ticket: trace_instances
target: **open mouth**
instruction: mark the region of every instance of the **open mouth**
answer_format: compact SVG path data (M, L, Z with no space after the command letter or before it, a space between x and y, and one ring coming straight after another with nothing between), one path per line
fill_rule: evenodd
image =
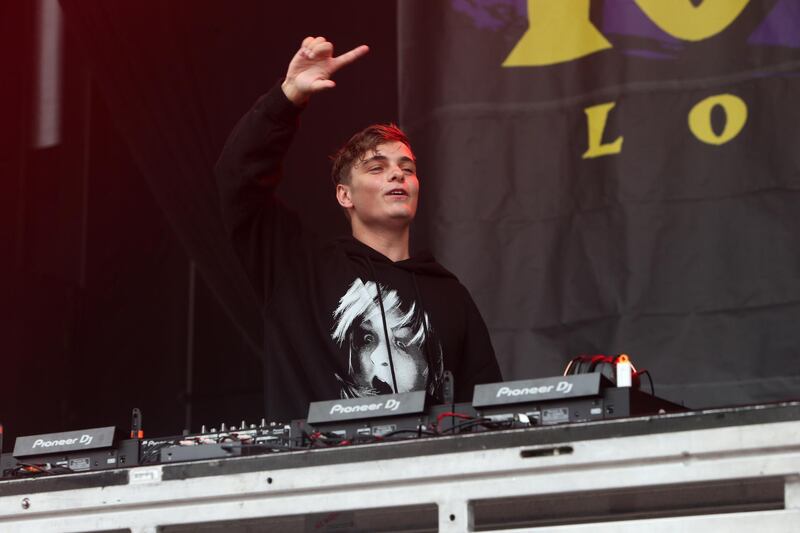
M408 194L405 190L401 189L393 189L386 193L387 196L401 196L405 197L409 195Z

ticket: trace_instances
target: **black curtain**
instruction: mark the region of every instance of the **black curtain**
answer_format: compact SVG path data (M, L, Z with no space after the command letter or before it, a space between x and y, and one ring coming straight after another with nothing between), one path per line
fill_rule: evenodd
M373 45L373 53L359 69L341 72L340 89L316 99L304 122L304 129L287 167L287 175L301 174L282 188L288 203L302 211L309 223L321 233L338 234L347 228L332 199L325 156L366 122L396 119L394 6L389 2L377 11L357 2L314 3L298 12L299 7L254 1L229 3L220 1L118 2L61 0L68 25L83 44L95 80L136 163L172 227L210 285L257 350L261 347L261 322L254 295L236 261L220 223L217 198L211 172L224 140L240 115L282 76L292 54L306 34L326 34L342 51L366 41ZM318 162L311 165L302 161L310 156ZM359 83L372 77L375 83Z
M3 129L3 251L14 258L14 265L3 265L4 348L9 360L6 375L15 377L0 388L0 421L5 422L7 444L17 435L113 424L125 431L131 407L142 407L148 435L176 434L184 427L186 406L192 407L190 427L258 420L263 414L260 368L261 320L253 292L240 268L220 224L212 167L228 133L257 97L278 81L301 40L308 35L327 35L341 51L366 42L373 49L369 56L337 77L339 88L316 98L303 114L302 127L285 165L287 179L279 192L313 229L327 237L349 231L333 196L327 157L355 131L372 122L397 121L395 3L387 2L365 9L363 2L317 2L301 7L257 1L114 2L65 0L60 2L65 24L62 105L66 117L59 145L43 150L30 146L30 90L36 69L36 5L24 3L3 11L3 54L8 56L9 85L2 84L3 108L18 127ZM22 43L25 53L11 52Z
M680 31L692 17L702 17L706 6L685 2L685 16L668 20L646 13L636 2L625 0L568 3L460 0L446 3L414 0L400 2L400 51L401 123L417 141L420 160L433 162L427 172L437 177L420 214L435 252L471 288L485 317L507 378L557 375L573 355L630 353L635 364L652 372L657 393L695 407L796 398L800 389L800 167L798 147L800 48L798 2L751 2L723 26L706 19L707 35L689 35Z
M261 326L256 301L243 274L239 271L222 229L211 171L224 137L223 117L215 112L223 105L221 90L226 72L220 42L227 9L220 4L216 10L195 2L140 3L63 1L62 5L68 27L84 46L91 71L114 122L128 147L137 166L174 231L198 265L208 283L223 300L256 349L261 345Z

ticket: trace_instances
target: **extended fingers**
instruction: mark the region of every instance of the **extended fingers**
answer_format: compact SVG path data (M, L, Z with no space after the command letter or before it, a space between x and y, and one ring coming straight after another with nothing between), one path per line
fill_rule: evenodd
M364 45L359 46L333 59L333 44L324 37L320 36L317 37L309 36L303 40L298 54L307 59L314 59L330 57L334 60L334 65L336 69L349 64L366 54L369 50L368 46Z
M337 69L341 67L349 64L366 55L369 51L369 47L365 45L361 45L335 58L334 59Z

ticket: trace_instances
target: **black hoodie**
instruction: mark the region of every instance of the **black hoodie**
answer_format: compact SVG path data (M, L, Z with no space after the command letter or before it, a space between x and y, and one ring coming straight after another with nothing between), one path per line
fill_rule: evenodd
M296 130L300 110L287 99L278 85L259 99L232 131L215 169L222 205L223 218L235 249L263 305L264 332L266 415L271 421L305 417L310 401L427 389L432 397L440 400L443 371L450 370L455 376L455 401L470 401L474 384L502 380L484 321L465 287L428 253L396 262L349 236L325 243L309 232L292 212L284 207L274 193L281 176L281 163Z

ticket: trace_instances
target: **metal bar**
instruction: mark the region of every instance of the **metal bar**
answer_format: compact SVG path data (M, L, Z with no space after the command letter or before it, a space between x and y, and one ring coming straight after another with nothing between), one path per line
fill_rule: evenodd
M38 5L37 50L36 101L36 118L33 143L34 148L46 148L60 143L61 107L61 66L62 17L61 8L57 0L39 0Z
M476 527L471 502L540 495L565 497L585 491L609 491L726 480L786 479L784 510L629 520L592 524L592 531L626 531L634 527L662 531L687 523L689 528L714 528L740 532L760 516L759 531L778 531L797 520L800 471L800 421L796 421L576 442L568 443L574 452L564 455L529 453L540 447L518 446L508 448L256 472L162 481L162 466L132 468L128 485L13 496L0 496L0 530L64 531L69 530L93 531L123 527L144 528L177 524L200 524L214 521L328 513L437 504L440 531L470 531ZM548 527L548 531L583 531L585 523ZM337 453L336 449L295 453ZM80 475L72 475L75 486L80 486Z
M184 428L191 432L191 427L193 414L192 410L194 401L193 394L193 381L195 350L196 291L196 266L194 261L189 260L188 285L187 312L186 353L186 380L184 397L185 405L185 413Z
M791 475L786 477L784 497L784 505L786 509L800 510L800 475Z

